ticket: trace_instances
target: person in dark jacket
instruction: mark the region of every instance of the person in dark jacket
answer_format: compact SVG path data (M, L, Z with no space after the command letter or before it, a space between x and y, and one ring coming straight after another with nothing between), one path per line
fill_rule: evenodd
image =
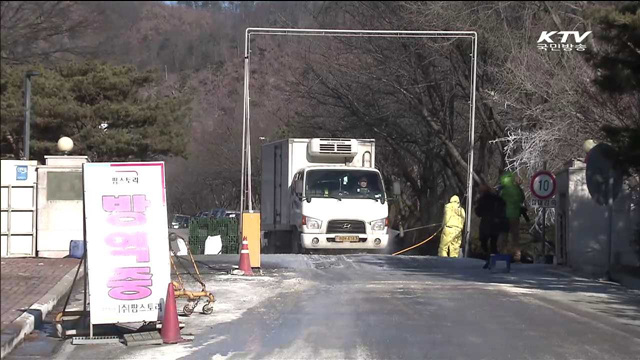
M488 268L490 254L498 254L497 244L500 233L508 231L508 224L506 216L506 205L504 200L498 195L493 192L489 186L482 184L479 189L480 197L478 198L475 210L476 215L481 218L479 232L480 241L483 251L487 254L486 261L484 268Z
M527 223L530 223L530 219L528 215L528 211L526 207L526 202L524 202L525 196L524 192L522 189L522 181L519 177L516 181L518 188L519 191L523 200L523 202L520 208L520 215L524 218Z

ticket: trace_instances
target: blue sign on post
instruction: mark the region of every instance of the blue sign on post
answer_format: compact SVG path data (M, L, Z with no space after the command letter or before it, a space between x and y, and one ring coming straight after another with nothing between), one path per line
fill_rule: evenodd
M16 166L16 180L27 180L28 176L28 167L26 166Z

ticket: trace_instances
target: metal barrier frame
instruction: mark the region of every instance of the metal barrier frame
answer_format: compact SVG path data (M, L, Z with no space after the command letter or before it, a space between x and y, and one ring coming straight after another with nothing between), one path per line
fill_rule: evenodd
M319 29L264 28L247 28L245 32L245 48L244 61L245 65L244 78L244 88L242 158L240 206L240 213L245 212L245 195L247 199L248 211L253 212L251 181L251 156L250 133L250 99L249 95L250 65L250 43L252 35L301 36L363 37L419 38L468 38L472 39L471 84L469 104L470 108L469 136L468 175L466 201L466 216L464 256L468 256L470 232L472 203L474 150L475 140L474 134L475 130L475 114L477 54L477 42L478 36L475 31L406 31L384 30L353 30ZM239 232L242 232L242 219L240 219ZM247 190L245 194L245 183Z

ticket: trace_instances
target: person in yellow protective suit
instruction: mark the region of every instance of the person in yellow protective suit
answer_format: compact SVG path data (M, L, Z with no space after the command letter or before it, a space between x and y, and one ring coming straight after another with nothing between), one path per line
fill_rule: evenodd
M444 257L458 257L459 255L462 239L462 231L465 220L465 213L464 209L460 207L460 201L458 196L455 195L451 197L449 204L445 204L443 222L443 227L438 251L438 255Z

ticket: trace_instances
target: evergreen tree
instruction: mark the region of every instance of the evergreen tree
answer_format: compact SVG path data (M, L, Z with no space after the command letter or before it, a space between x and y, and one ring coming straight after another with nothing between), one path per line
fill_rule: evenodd
M618 149L622 165L629 169L634 169L636 173L640 173L640 2L627 2L617 8L598 8L593 10L590 15L600 27L599 31L595 32L595 36L604 46L589 56L590 61L598 71L595 82L603 91L613 94L634 97L638 105L635 117L628 120L626 126L607 126L602 129L608 137L608 141Z
M16 157L21 156L24 121L23 81L26 70L37 70L42 74L32 79L32 116L30 150L33 158L42 160L44 155L57 153L56 144L61 135L71 137L75 144L73 153L88 155L93 161L142 160L164 155L185 155L189 123L187 119L187 99L183 97L156 97L153 93L154 76L151 72L140 73L132 66L116 66L92 62L66 64L50 69L39 66L1 66L1 85L2 151L3 157L11 153Z

